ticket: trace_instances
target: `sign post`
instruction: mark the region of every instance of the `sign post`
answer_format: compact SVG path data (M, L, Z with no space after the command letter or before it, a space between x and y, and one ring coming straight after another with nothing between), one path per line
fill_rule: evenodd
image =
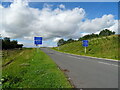
M82 41L83 45L82 43L83 47L85 47L85 55L86 53L86 47L88 47L88 40L84 40Z
M39 45L42 45L42 37L34 37L34 43L37 47L38 45L37 52L38 52Z
M85 55L86 53L86 46L85 48Z

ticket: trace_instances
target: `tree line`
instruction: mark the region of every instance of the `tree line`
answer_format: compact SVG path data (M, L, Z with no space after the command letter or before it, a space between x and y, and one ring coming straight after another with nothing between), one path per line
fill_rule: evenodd
M23 44L18 44L17 40L12 40L11 42L10 38L6 37L2 39L1 37L2 43L2 49L6 49L5 50L9 49L22 48L23 46Z
M104 30L103 30L98 34L93 34L95 33L89 34L79 38L78 40L74 40L71 38L66 41L64 39L60 39L57 44L59 46L64 45L64 44L73 42L78 41L86 40L94 38L102 37L105 36L114 35L116 33L113 31L111 31L107 29Z

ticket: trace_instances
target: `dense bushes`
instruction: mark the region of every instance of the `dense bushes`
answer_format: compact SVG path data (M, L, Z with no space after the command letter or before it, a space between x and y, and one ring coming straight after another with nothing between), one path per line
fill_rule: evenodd
M10 38L6 37L5 38L0 40L2 40L2 49L8 49L21 48L23 47L23 44L17 44L19 43L15 40L11 41Z
M70 40L69 38L66 42L64 39L60 39L57 44L58 46L65 45L63 44L74 42L76 40L74 40L70 38Z
M100 36L97 34L91 33L93 34L89 34L79 38L79 41L84 40L91 39L92 38L96 38Z
M115 34L114 30L113 32L107 29L103 30L99 33L99 36L105 36L114 35Z
M113 32L107 29L104 30L103 30L98 34L93 34L95 33L89 34L79 38L78 41L86 40L94 38L102 37L105 36L114 35L115 34L114 30ZM67 43L70 43L75 41L77 40L69 39L66 41L64 39L60 39L57 44L59 46L63 45Z

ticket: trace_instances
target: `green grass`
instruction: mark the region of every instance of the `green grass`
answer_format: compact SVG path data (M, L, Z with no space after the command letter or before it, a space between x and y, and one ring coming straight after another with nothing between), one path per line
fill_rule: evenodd
M74 54L81 55L96 57L103 58L114 59L118 60L118 51L120 48L119 46L118 48L118 42L120 42L120 37L118 40L118 35L111 35L113 36L109 36L100 38L96 38L89 40L89 46L87 48L87 52L85 55L84 51L84 47L82 46L82 42L80 41L74 42L60 46L61 47L55 47L52 49L62 52Z
M45 54L45 53L40 50L37 53L36 49L24 49L18 53L16 53L21 55L17 55L19 56L14 55L15 59L13 62L3 68L3 78L2 76L3 82L3 88L72 88L72 87L66 78L63 72L61 72L60 68L59 70L56 64L52 61L50 57Z
M23 50L15 49L13 50L2 50L2 64L6 64L6 63L10 61L8 60L13 60L15 58L19 56L19 54L23 52Z

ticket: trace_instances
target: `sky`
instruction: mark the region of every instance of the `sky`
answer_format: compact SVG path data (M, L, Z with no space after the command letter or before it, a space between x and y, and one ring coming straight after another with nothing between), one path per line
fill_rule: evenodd
M118 3L116 2L31 2L16 0L13 2L3 2L0 5L0 32L3 38L4 37L9 37L12 39L18 40L19 43L23 43L25 47L31 47L35 46L33 42L35 42L33 40L35 36L42 36L43 38L43 45L40 46L56 46L58 41L62 38L66 40L70 38L77 39L87 34L94 33L98 34L101 30L106 29L108 29L117 33L118 33L117 26L118 28Z
M27 0L30 2L119 2L119 0ZM15 0L0 0L3 2L13 2Z

